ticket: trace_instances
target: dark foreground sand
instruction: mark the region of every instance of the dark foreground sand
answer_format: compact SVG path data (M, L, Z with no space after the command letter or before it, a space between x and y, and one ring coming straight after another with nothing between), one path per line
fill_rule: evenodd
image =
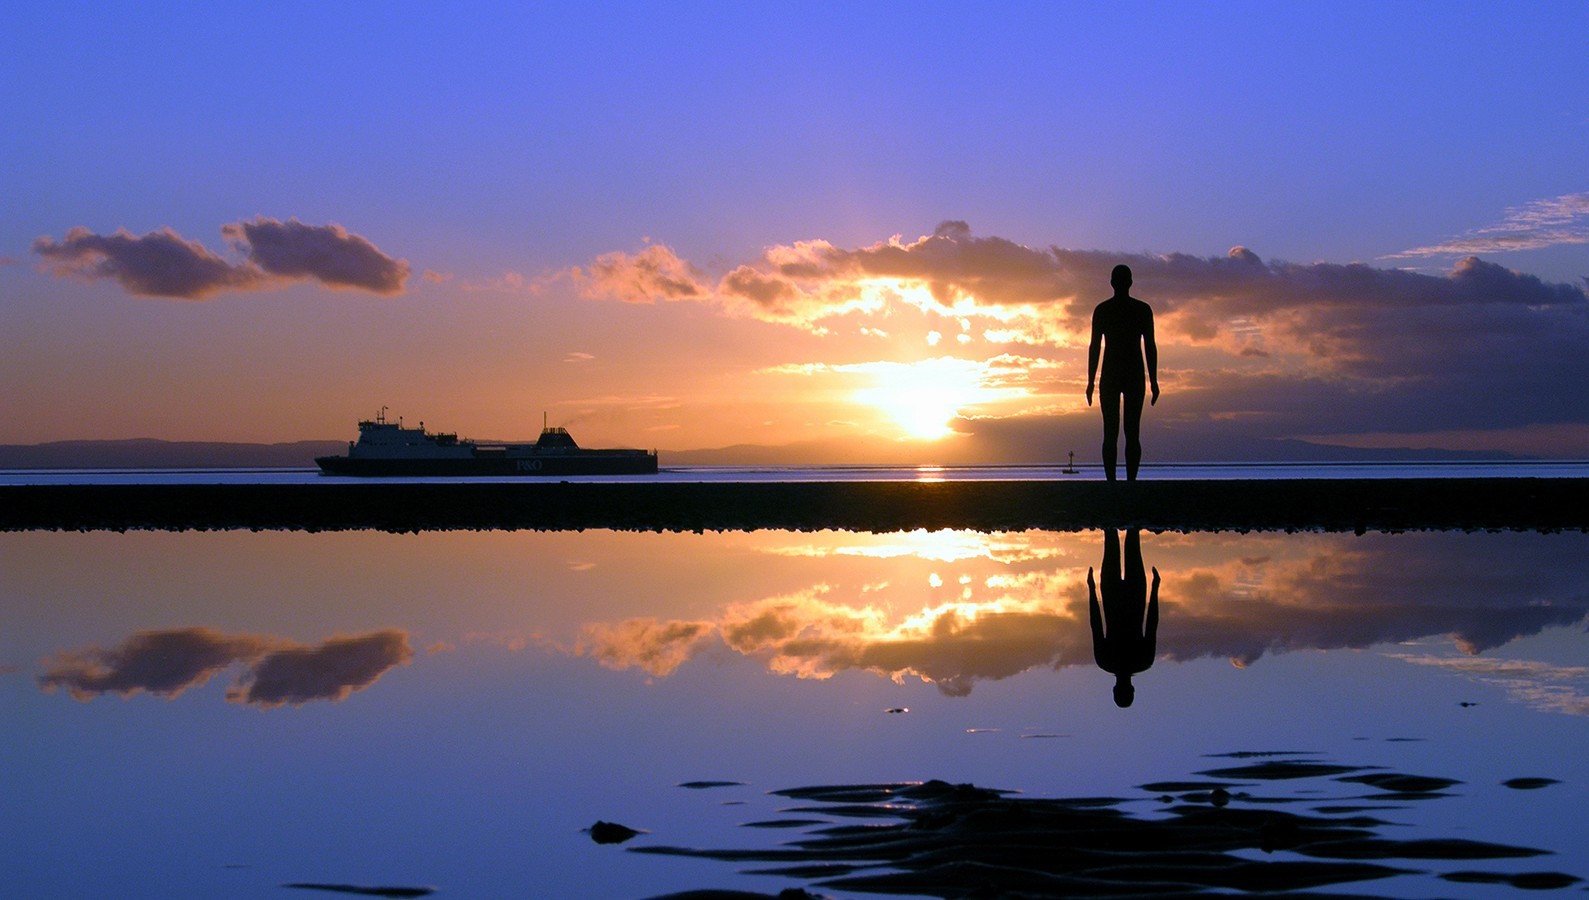
M1085 530L1103 527L1137 527L1155 530L1273 530L1384 531L1433 529L1589 530L1589 478L1509 479L1358 479L1159 481L1128 483L1046 481L707 483L576 483L540 481L506 483L340 483L285 485L104 485L0 486L0 530L249 529L417 531L459 529L574 530L592 528L664 531L783 529L881 532L912 529Z

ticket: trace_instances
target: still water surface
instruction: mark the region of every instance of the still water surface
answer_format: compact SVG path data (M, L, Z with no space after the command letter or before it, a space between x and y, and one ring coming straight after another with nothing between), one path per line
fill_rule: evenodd
M1432 873L1560 871L1589 877L1589 636L1589 537L1582 534L1140 534L1140 579L1130 534L1028 532L768 533L28 533L0 535L1 844L13 896L292 896L284 882L435 885L443 896L639 896L709 886L772 892L809 881L738 872L754 865L626 852L642 845L767 848L797 835L742 826L795 804L766 792L803 785L941 779L1053 796L1116 796L1133 815L1157 816L1158 793L1137 788L1230 763L1209 753L1312 750L1330 761L1461 780L1444 798L1384 804L1396 837L1459 837L1555 850L1536 859L1406 863L1421 873L1330 888L1395 896L1511 895L1513 888L1444 883ZM1159 578L1156 630L1128 632L1150 667L1133 676L1134 702L1120 709L1089 623L1088 567L1100 585L1101 613ZM1365 787L1324 778L1262 786L1266 793L1364 805ZM598 846L580 831L600 818L650 831L624 846ZM1561 782L1525 792L1500 783L1523 775ZM699 780L743 783L697 789L678 787Z

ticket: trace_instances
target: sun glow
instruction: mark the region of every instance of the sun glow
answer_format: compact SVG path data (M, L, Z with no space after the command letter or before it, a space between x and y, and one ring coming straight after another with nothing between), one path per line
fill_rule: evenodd
M950 423L959 412L967 407L1013 398L1025 394L1020 388L989 386L985 365L974 361L943 357L910 363L878 363L868 367L874 385L856 390L853 399L885 412L910 438L927 441L939 440L953 433Z

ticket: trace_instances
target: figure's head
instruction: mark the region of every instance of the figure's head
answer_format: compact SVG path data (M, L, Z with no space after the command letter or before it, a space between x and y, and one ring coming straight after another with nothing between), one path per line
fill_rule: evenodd
M1113 690L1114 703L1121 708L1127 708L1131 706L1134 700L1134 687L1127 678L1118 678Z
M1122 264L1115 266L1112 271L1110 279L1111 285L1118 290L1126 290L1130 288L1132 284L1132 274L1129 266Z

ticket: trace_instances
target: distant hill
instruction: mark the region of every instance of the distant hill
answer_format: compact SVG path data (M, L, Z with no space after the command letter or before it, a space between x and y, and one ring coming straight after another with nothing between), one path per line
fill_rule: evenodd
M0 468L14 469L61 468L211 468L314 467L314 457L347 452L345 441L304 441L270 444L219 442L177 442L152 439L61 441L27 445L0 445Z
M245 468L312 467L316 456L346 453L344 441L304 441L270 444L227 442L176 442L153 439L99 440L63 441L26 445L0 445L0 469L77 468ZM732 466L825 465L918 465L1035 464L1063 462L1058 450L1044 457L1045 448L996 448L976 445L856 444L852 441L812 441L781 445L736 445L722 448L660 451L663 466L703 465ZM1147 463L1227 461L1252 462L1338 462L1450 460L1471 461L1519 459L1506 453L1403 448L1365 449L1290 440L1253 440L1227 446L1212 444L1183 448L1181 453ZM1078 454L1078 464L1095 463L1092 447L1087 455Z

